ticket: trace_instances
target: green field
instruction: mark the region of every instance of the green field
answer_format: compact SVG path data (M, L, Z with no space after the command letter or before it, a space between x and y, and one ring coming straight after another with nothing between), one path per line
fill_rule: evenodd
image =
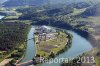
M89 22L93 22L93 23L98 25L99 24L100 26L100 21L99 23L100 19L100 16L91 16L87 18L80 18L76 20L79 21L84 21Z
M74 8L74 12L70 14L74 16L75 15L77 15L83 13L86 9L87 8L79 9Z
M100 66L100 55L98 56L96 55L95 59L96 57L96 66ZM96 49L97 53L100 53L100 51L99 47Z
M97 66L100 66L100 57L98 57L97 56L96 61Z

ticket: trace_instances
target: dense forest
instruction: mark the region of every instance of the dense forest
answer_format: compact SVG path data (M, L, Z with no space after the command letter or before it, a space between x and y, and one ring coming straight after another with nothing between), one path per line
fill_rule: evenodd
M19 18L19 20L30 20L32 21L32 25L47 25L52 26L56 27L55 26L60 28L71 29L79 33L83 36L87 36L86 39L88 36L88 26L86 25L92 25L92 22L82 21L76 21L79 19L85 17L91 16L91 14L93 14L97 13L97 8L99 8L99 4L92 5L88 3L84 2L79 2L81 3L74 4L70 4L67 6L63 6L58 8L52 7L50 9L43 7L43 9L39 8L40 9L31 7L25 8L23 8L19 9L21 8L16 9L17 12L21 12L22 14ZM80 10L81 7L82 12L78 14L74 15L71 14L74 13L74 14L78 11ZM83 5L84 6L79 6L79 5ZM85 7L85 11L84 9ZM76 12L75 10L76 8Z
M68 14L73 12L74 9L71 7L57 8L50 9L48 10L49 9L45 10L40 11L42 10L38 11L37 9L34 9L31 7L32 8L28 7L30 8L21 9L17 9L17 11L23 13L19 18L21 20L31 20L32 22L32 24L37 25L49 25L56 26L64 28L64 27L67 28L65 27L70 28L72 27L69 25L68 25L70 21L74 21L68 16L67 17Z
M40 8L40 10L32 8L32 7L20 9L15 10L22 13L24 13L18 18L21 20L31 20L32 22L32 24L41 25L49 25L56 26L64 28L71 28L75 27L86 30L88 29L86 28L85 24L80 24L80 22L76 22L75 20L76 18L70 14L73 13L75 8L79 8L78 7L74 7L74 5L68 5L70 6L66 6L61 8L54 8L41 10ZM71 6L73 7L68 7ZM89 7L88 5L87 7Z
M26 30L28 26L28 25L21 23L16 22L14 23L10 22L12 23L3 22L5 23L0 23L0 51L10 51L16 48L20 45L20 43L25 41L26 39Z

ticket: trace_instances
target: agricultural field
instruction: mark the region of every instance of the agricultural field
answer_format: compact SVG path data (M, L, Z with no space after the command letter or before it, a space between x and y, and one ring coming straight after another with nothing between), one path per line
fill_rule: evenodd
M86 8L78 9L74 8L74 9L73 13L69 14L73 16L78 15L82 13L86 10Z
M100 66L100 57L97 57L96 60L97 66Z
M41 42L37 44L35 43L36 45L37 50L37 54L46 58L48 58L51 51L52 52L55 54L57 54L60 50L64 49L68 40L67 35L65 33L61 32L60 32L58 36L58 33L51 33L56 36L55 37L51 39L47 39L46 41L39 41ZM35 37L35 42L37 41L38 36L36 34Z
M98 66L100 66L100 48L99 50L100 47L98 47L97 50L97 52L95 56L96 60L95 58L96 64Z

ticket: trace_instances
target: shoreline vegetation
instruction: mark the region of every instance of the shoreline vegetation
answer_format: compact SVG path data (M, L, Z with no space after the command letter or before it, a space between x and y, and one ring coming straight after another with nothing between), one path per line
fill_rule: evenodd
M25 49L21 58L19 58L17 62L14 64L16 64L20 63L23 58L24 58L27 47L27 39L26 37L25 44L24 45L24 49ZM28 26L26 30L26 36L27 38L28 33L31 27L32 26Z
M50 34L50 32L46 34L50 37L49 38L46 38L45 41L43 37L41 40L39 36L40 34L38 31L33 34L35 34L34 39L35 44L37 53L36 52L36 57L32 59L34 60L32 61L37 61L33 64L39 64L43 62L44 61L40 61L38 58L42 57L44 60L46 59L50 60L48 59L54 58L58 55L66 51L71 47L72 41L72 35L61 29L54 29L58 31L54 32L51 32ZM37 30L39 30L38 28ZM53 30L52 28L51 30ZM49 36L53 36L51 37Z
M5 66L12 66L12 65L15 65L21 62L21 61L24 57L25 56L26 48L27 48L27 38L25 38L24 42L22 44L23 44L23 47L21 45L19 47L22 47L23 49L22 51L23 51L22 54L20 54L20 57L17 56L15 56L18 57L17 59L15 58L12 60L7 64ZM32 27L29 25L27 26L27 28L25 29L25 35L27 37L28 33L30 29ZM20 51L21 51L21 50Z
M4 52L1 57L1 53L0 55L1 59L0 57L0 61L2 61L1 64L4 64L4 66L8 66L12 65L12 63L18 62L19 59L23 57L23 53L25 52L26 46L26 42L27 34L30 28L31 27L27 24L18 22L14 22L14 24L12 21L12 24L6 23L8 22L2 22L4 23L0 23L0 30L5 31L7 32L4 34L5 33L1 33L5 35L0 36L2 37L6 37L10 39L11 42L12 40L12 45L11 46L12 46L14 41L15 44L13 45L17 45L12 47L14 48L10 49L8 50L10 51L6 51L6 49L10 48L10 46L8 45L6 46L8 46L5 50L5 53L4 51L0 51L0 53L3 52ZM23 36L21 37L20 35L21 38L20 38L17 36L15 35L19 35L20 34ZM7 62L7 64L5 65L5 63L2 62ZM4 41L8 41L6 39ZM8 28L10 29L5 29ZM22 38L23 38L24 39L20 39ZM11 60L9 59L12 58ZM18 37L19 39L17 39ZM2 41L4 40L0 40ZM8 62L9 60L9 64Z

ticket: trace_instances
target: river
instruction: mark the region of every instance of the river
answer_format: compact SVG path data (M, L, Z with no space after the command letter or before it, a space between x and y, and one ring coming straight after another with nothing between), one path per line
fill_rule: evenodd
M69 50L65 52L56 57L57 58L74 58L84 53L85 52L89 51L89 49L90 51L92 47L90 43L90 42L83 37L82 37L75 32L73 31L69 31L67 30L69 33L73 35L72 44L71 48L69 49L67 49ZM27 47L24 59L21 61L24 62L31 60L35 55L36 50L35 47L33 39L31 41L30 39L27 43ZM60 63L53 63L51 64L45 63L42 64L37 66L60 66ZM34 34L34 27L32 27L29 32L28 36L28 40L29 39L33 38Z
M25 53L25 57L24 58L21 62L25 62L31 60L35 55L35 51L36 51L33 39L32 38L33 38L34 34L34 27L32 27L29 32L28 35L28 39L27 37L28 42L27 40L27 48ZM31 39L33 40L28 40L29 39Z
M0 15L0 19L4 18L2 17L5 17Z

